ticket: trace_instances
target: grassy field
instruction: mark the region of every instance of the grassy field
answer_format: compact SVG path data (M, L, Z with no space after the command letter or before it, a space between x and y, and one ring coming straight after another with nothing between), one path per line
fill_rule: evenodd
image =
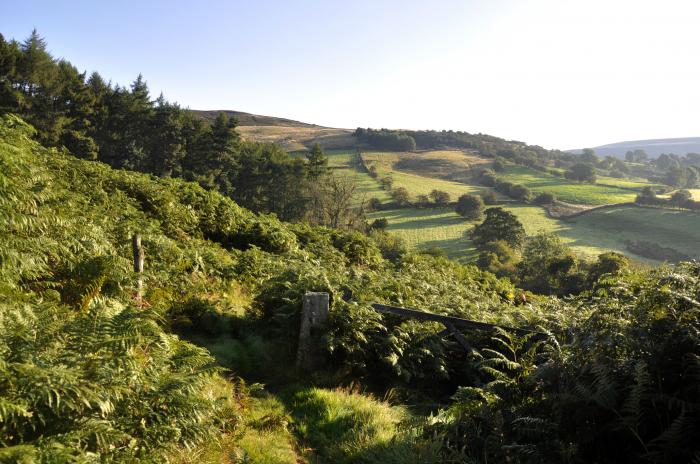
M636 192L612 187L573 182L566 179L546 174L526 167L515 165L507 165L505 171L498 174L499 178L517 184L524 185L535 193L546 192L554 194L558 199L566 202L590 205L599 205L619 203L633 201L636 196Z
M626 248L625 240L641 240L653 242L662 246L676 249L692 257L700 258L700 216L693 213L625 206L596 211L570 220L559 220L548 217L542 208L525 205L503 207L517 215L530 235L542 231L557 233L577 253L583 256L594 256L609 250L627 254L640 261L651 262L645 258L631 254ZM372 213L373 218L386 217L389 222L389 231L404 239L410 246L420 248L439 247L445 249L451 258L464 262L473 260L476 255L475 247L465 234L474 226L476 222L465 221L449 208L428 208L424 209L404 209Z
M455 198L464 193L477 194L485 189L473 182L473 173L475 169L488 165L491 161L464 152L452 150L444 150L418 153L388 152L366 152L363 156L367 164L376 166L380 177L391 175L396 187L405 187L412 195L427 194L433 189L440 189L448 192ZM602 205L633 201L637 194L629 188L640 189L648 185L655 185L642 180L620 179L604 176L599 178L599 182L608 185L596 185L574 182L519 165L509 164L498 176L504 180L526 186L535 193L546 192L553 193L559 199L566 202L587 205Z
M647 186L654 187L665 187L660 184L654 183L647 180L641 178L635 179L623 178L619 178L603 176L598 175L596 183L601 184L626 188L631 188L640 190Z
M466 221L454 212L453 208L422 208L420 209L401 209L371 213L372 218L386 217L389 222L389 231L397 235L406 241L409 246L421 248L439 247L445 250L451 258L464 262L474 259L477 253L473 244L465 234L479 221ZM526 205L510 205L503 208L516 214L525 227L528 234L534 234L540 231L557 232L560 226L557 220L549 218L541 207ZM589 255L594 252L587 249Z
M448 180L416 174L417 171L409 172L395 169L395 165L403 163L409 166L414 159L413 154L384 152L372 152L362 154L367 164L376 166L379 177L391 176L393 180L393 188L401 187L406 188L414 198L418 195L427 195L434 189L445 191L455 200L464 193L477 194L483 191L484 187L466 184ZM467 160L473 159L465 156L462 152L450 151L434 151L420 154L427 159L439 159L447 155L449 159L458 159L467 163L459 166L467 170L469 165ZM433 169L437 169L437 165L433 165Z
M652 242L665 247L673 248L689 256L700 258L700 216L691 213L626 206L596 211L568 220L551 219L541 207L521 204L510 204L503 207L517 215L530 235L542 231L556 233L581 256L595 256L608 250L624 253L640 261L653 262L643 257L634 255L627 250L626 240ZM463 193L478 194L486 188L433 176L448 177L450 169L454 172L474 166L474 157L459 151L433 151L420 153L369 152L363 155L368 164L376 166L379 176L391 175L395 187L405 187L414 198L435 189L447 191L455 199ZM401 237L412 247L426 248L435 247L444 249L451 258L464 262L474 260L477 251L468 237L468 232L476 223L465 221L450 208L420 208L374 212L369 219L384 217L389 220L389 231ZM602 176L597 180L609 186L576 183L521 166L509 165L499 176L511 182L525 185L534 192L546 191L555 194L560 200L585 205L598 205L633 201L637 192L613 186L638 189L653 184L640 179L620 179ZM359 193L366 199L376 196L385 202L391 198L377 181L355 167L353 161L354 152L338 150L328 152L330 167L357 181ZM700 188L692 191L696 199L700 199Z
M374 179L365 172L360 171L355 165L354 160L355 152L344 150L327 150L326 154L329 160L329 166L335 173L352 179L357 184L357 198L358 202L364 200L366 201L374 197L379 198L383 203L391 199L390 195L386 190L382 189L378 181Z
M625 240L641 240L656 243L662 246L673 248L695 259L700 258L700 215L694 213L652 208L642 208L631 206L622 206L592 212L570 220L562 221L559 233L568 240L571 245L576 246L594 243L600 248L606 248L629 254L624 243Z

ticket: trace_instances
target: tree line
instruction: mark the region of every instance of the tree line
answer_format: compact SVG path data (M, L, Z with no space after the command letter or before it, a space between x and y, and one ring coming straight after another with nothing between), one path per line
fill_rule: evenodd
M44 146L62 148L81 158L104 162L113 167L149 173L161 177L178 177L197 182L205 188L218 190L243 206L257 212L277 214L281 219L291 221L306 219L320 224L342 227L361 222L350 204L347 193L354 188L342 180L330 176L325 155L318 146L305 156L291 156L277 145L243 141L236 131L236 121L221 113L212 123L160 95L153 99L144 78L140 75L127 87L107 81L97 72L89 74L80 71L67 60L54 58L47 49L47 42L34 30L25 41L7 40L0 34L0 114L16 113L37 128L36 137Z

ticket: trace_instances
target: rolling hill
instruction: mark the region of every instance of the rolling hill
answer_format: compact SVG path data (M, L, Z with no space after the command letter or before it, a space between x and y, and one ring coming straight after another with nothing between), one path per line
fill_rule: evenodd
M620 158L624 158L625 153L630 150L643 149L650 157L655 158L664 153L671 154L684 155L687 153L700 153L700 137L688 137L686 138L676 138L656 139L629 141L615 143L594 147L596 154L600 156L614 156ZM572 153L579 154L583 151L578 149L568 151Z
M213 120L220 113L224 113L230 117L236 118L238 122L237 130L245 140L264 142L273 142L278 144L288 151L301 151L309 149L313 144L317 142L327 149L346 149L353 148L356 142L352 136L353 131L349 129L331 128L278 117L266 116L231 110L191 110L195 114L206 119Z
M219 113L223 113L232 118L236 118L240 126L277 126L300 127L322 127L316 125L279 117L267 116L232 110L190 110L196 115L206 119L212 120L216 118Z

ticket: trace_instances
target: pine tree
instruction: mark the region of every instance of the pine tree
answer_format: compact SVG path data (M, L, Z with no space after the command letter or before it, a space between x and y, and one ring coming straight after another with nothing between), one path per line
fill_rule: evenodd
M310 152L306 156L308 162L309 172L309 177L313 178L315 179L328 172L328 159L319 143L317 141L313 146Z

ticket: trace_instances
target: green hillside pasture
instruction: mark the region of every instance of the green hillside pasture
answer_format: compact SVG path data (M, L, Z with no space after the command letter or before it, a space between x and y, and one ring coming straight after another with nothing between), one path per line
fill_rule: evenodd
M365 172L360 171L354 164L353 157L355 156L354 152L340 150L336 151L326 151L329 161L329 167L337 174L348 178L354 181L357 186L357 201L368 200L373 197L379 198L382 202L386 202L391 199L390 194L386 190L382 189L378 181L374 179Z
M423 176L411 173L400 171L393 168L394 163L400 159L400 154L396 153L382 152L367 153L363 155L368 165L376 165L379 178L386 176L391 176L393 180L393 188L403 187L407 189L414 200L417 195L427 195L434 189L445 191L455 200L461 195L466 193L471 194L479 194L487 188L471 185L436 178Z
M656 187L654 188L664 187L663 185L656 183L651 182L647 180L640 178L633 179L627 178L618 178L598 175L596 183L603 185L605 185L626 188L630 188L640 190L646 187Z
M561 233L574 248L594 244L600 248L605 248L627 254L641 260L649 261L626 251L625 240L636 240L652 242L662 246L675 249L695 259L700 258L700 215L695 213L656 208L646 208L631 206L620 206L593 211L573 219L561 221Z
M381 211L370 214L372 218L386 218L389 222L389 231L402 238L410 247L424 248L438 247L444 249L450 258L465 262L473 259L477 256L476 248L466 235L479 221L466 221L450 208L426 208L424 209L400 209L388 211ZM541 207L525 205L512 205L503 208L516 214L524 225L528 234L534 234L540 231L555 232L559 231L559 221L549 218Z
M507 165L505 171L498 174L501 179L517 184L524 185L535 193L546 192L554 194L560 200L571 203L591 205L599 205L621 203L633 201L636 196L636 192L625 190L620 188L573 182L566 179L546 174L526 167L514 165Z
M625 254L644 262L655 262L633 254L626 250L625 240L642 240L673 248L695 258L700 258L698 243L700 243L700 215L694 213L627 206L598 210L570 220L559 220L548 217L542 208L526 205L514 205L503 207L518 216L529 235L542 231L557 233L579 255L591 257L609 250ZM388 230L405 240L409 246L420 248L438 247L444 249L451 258L464 262L474 260L477 250L465 234L477 223L465 221L449 208L430 208L426 209L403 209L372 213L373 218L386 217L389 222Z

